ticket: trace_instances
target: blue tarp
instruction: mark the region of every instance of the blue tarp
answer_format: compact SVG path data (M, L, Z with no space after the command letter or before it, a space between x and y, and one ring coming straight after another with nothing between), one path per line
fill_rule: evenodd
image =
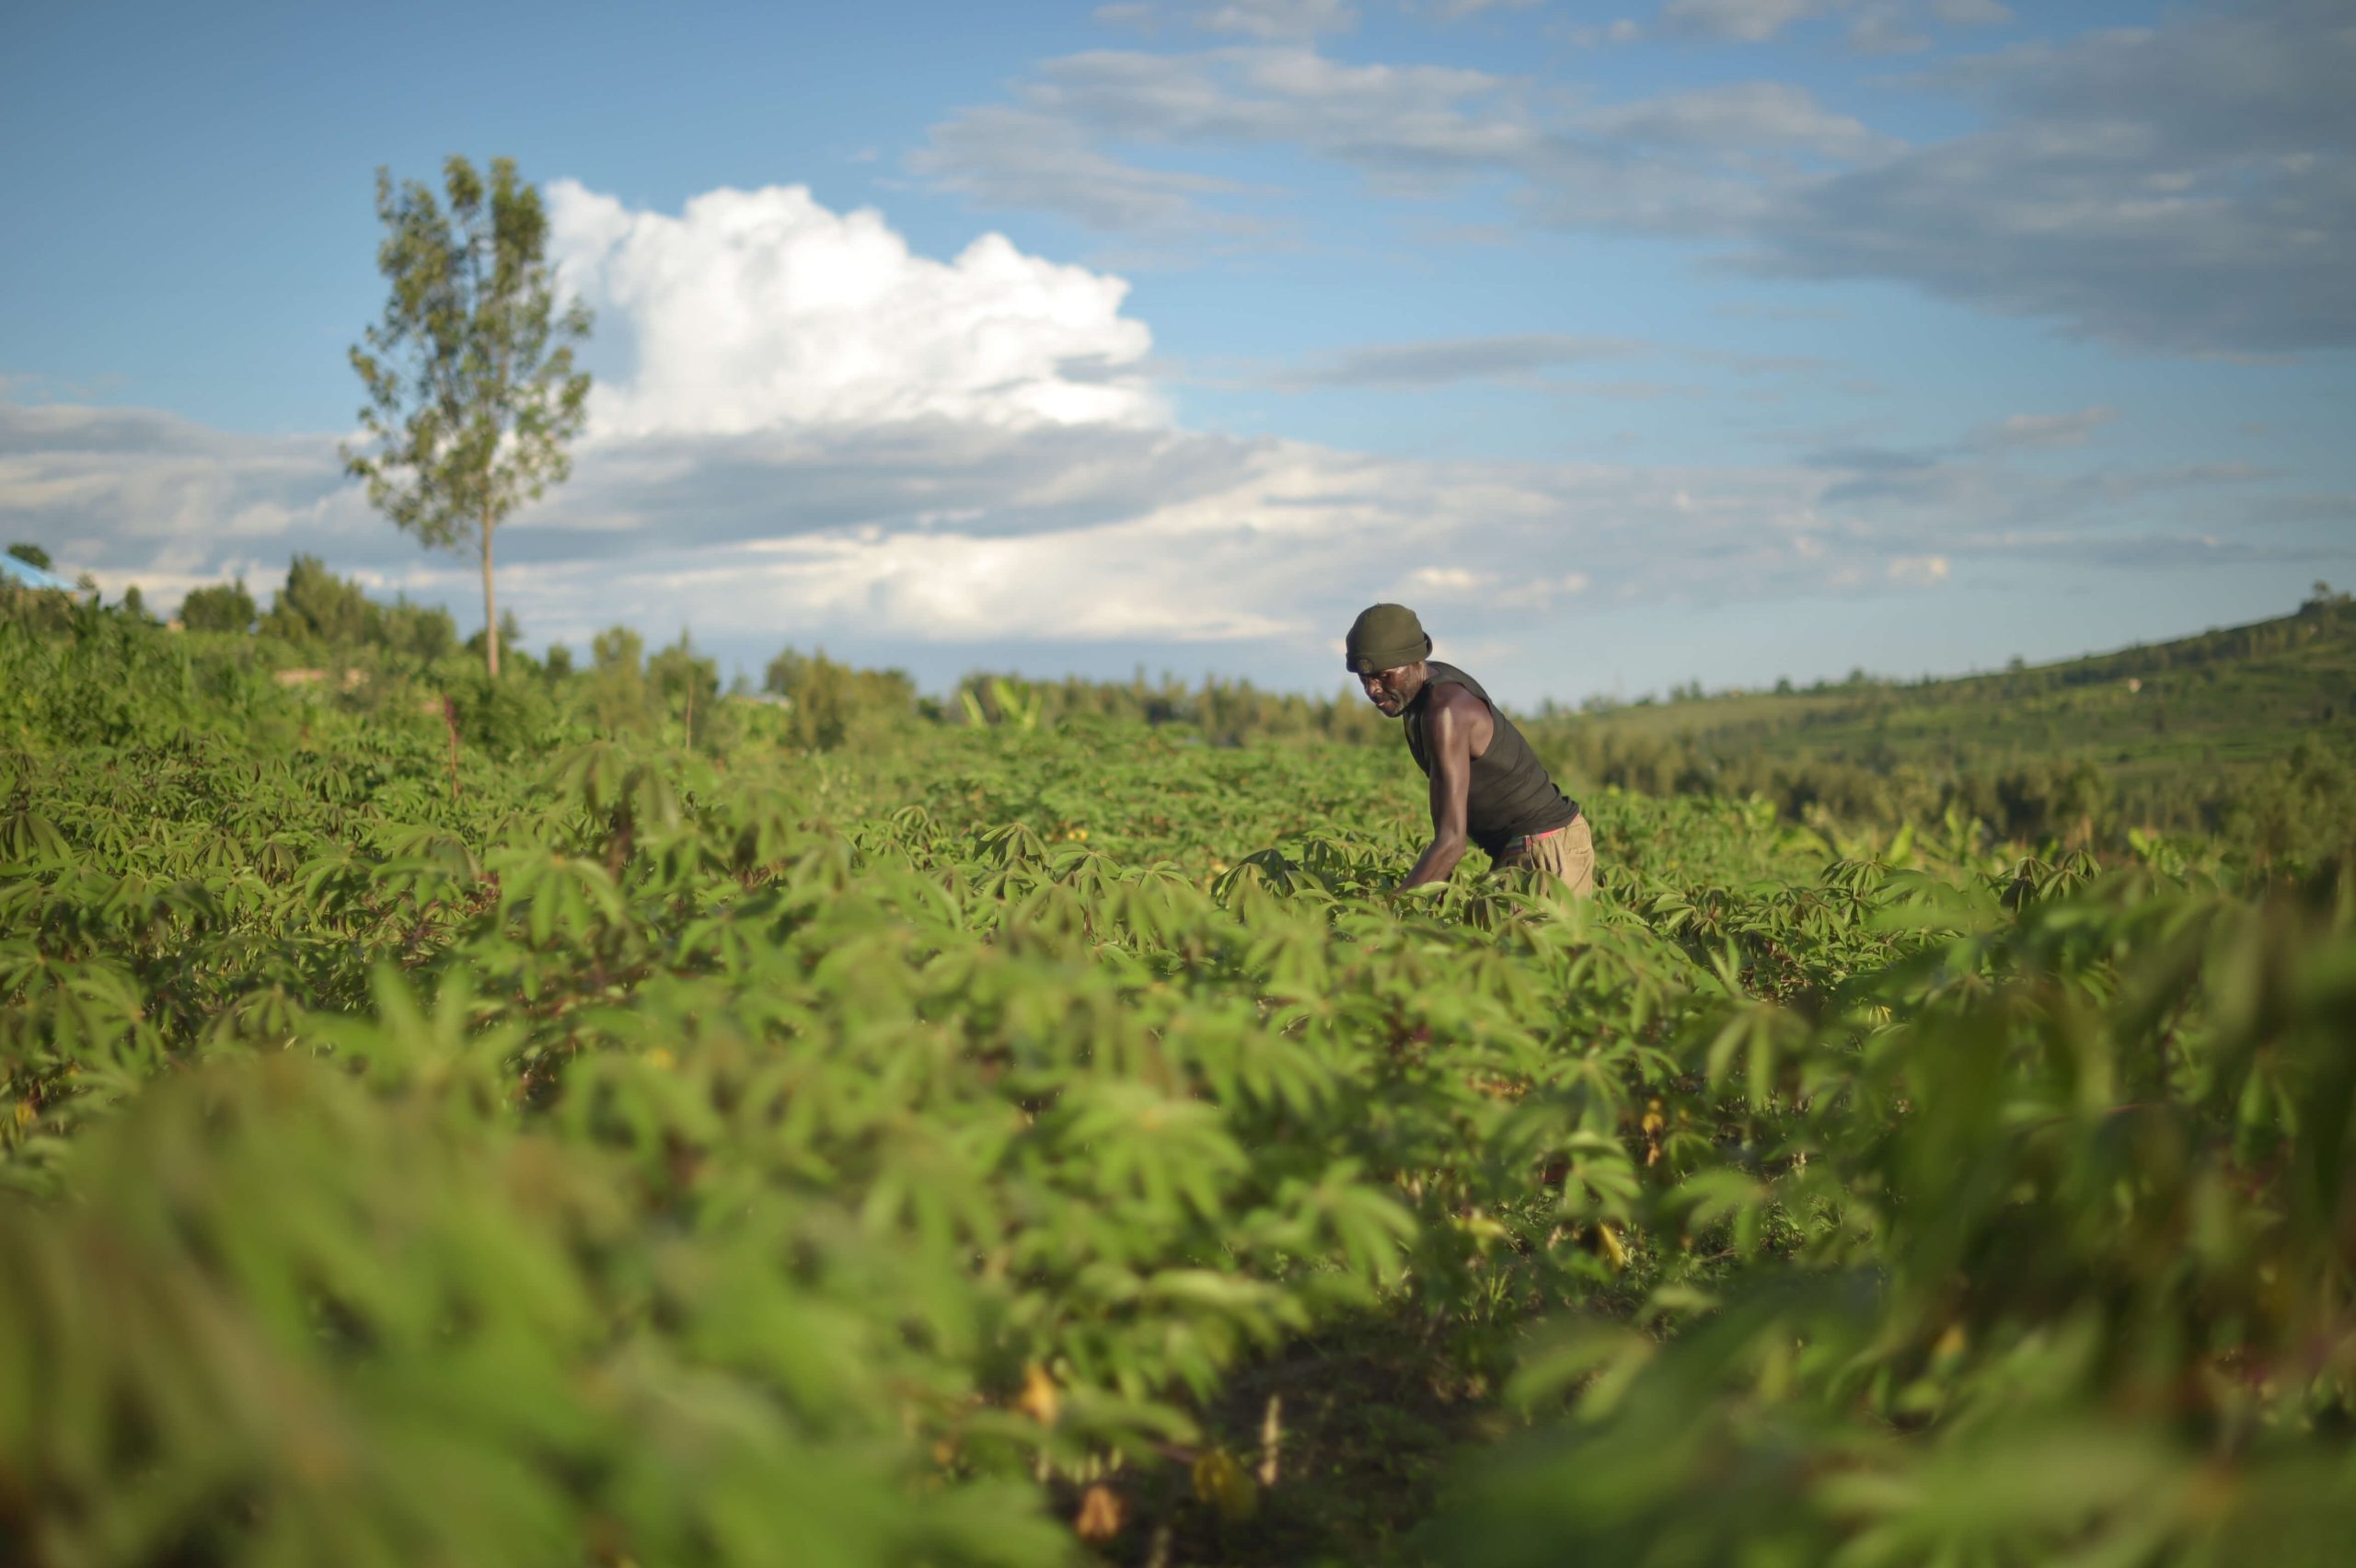
M0 550L0 575L22 586L40 589L53 589L72 593L76 591L74 583L53 572L37 568Z

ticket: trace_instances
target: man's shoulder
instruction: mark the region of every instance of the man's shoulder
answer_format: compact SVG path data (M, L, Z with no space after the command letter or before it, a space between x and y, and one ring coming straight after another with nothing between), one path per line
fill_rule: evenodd
M1427 660L1426 664L1429 684L1436 697L1443 693L1454 692L1453 701L1467 695L1480 704L1489 700L1484 687L1471 674L1457 666L1436 660Z
M1458 679L1451 678L1444 681L1435 680L1432 685L1431 704L1435 710L1449 710L1462 714L1484 710L1486 706L1483 698L1470 686Z

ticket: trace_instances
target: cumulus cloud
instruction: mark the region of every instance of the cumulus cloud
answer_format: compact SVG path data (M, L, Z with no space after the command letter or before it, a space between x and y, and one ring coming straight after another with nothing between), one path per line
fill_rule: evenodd
M787 423L856 426L934 416L988 424L1155 421L1161 407L1133 372L1151 346L1145 325L1120 314L1128 285L1118 278L1022 254L1000 235L984 235L947 263L918 256L871 209L837 215L799 187L716 191L692 199L678 215L635 210L568 179L550 186L551 246L563 284L599 308L606 335L624 338L635 371L627 385L602 384L594 395L593 426L603 436L686 432L732 433Z

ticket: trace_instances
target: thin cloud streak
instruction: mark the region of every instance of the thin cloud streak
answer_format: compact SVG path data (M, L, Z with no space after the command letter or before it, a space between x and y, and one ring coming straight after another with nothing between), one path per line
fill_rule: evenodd
M1471 380L1496 379L1547 369L1621 359L1644 352L1648 346L1635 340L1533 333L1368 345L1348 349L1276 377L1271 384L1286 389L1366 387L1394 389L1426 388Z

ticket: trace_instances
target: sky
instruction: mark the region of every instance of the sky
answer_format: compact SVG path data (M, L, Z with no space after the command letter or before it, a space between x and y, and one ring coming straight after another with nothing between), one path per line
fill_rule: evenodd
M2154 5L2084 0L1143 0L1116 4L440 6L85 4L15 10L0 40L0 533L166 609L191 586L242 577L266 600L294 554L481 624L478 567L395 530L341 469L364 396L345 354L383 309L375 172L434 182L445 156L513 157L547 200L557 278L595 310L592 414L569 481L497 531L500 592L535 649L623 622L753 674L786 645L908 670L936 691L966 671L1242 677L1285 689L1335 691L1350 617L1378 599L1414 605L1448 657L1510 703L1997 667L2268 617L2356 565L2356 9L2339 0Z

